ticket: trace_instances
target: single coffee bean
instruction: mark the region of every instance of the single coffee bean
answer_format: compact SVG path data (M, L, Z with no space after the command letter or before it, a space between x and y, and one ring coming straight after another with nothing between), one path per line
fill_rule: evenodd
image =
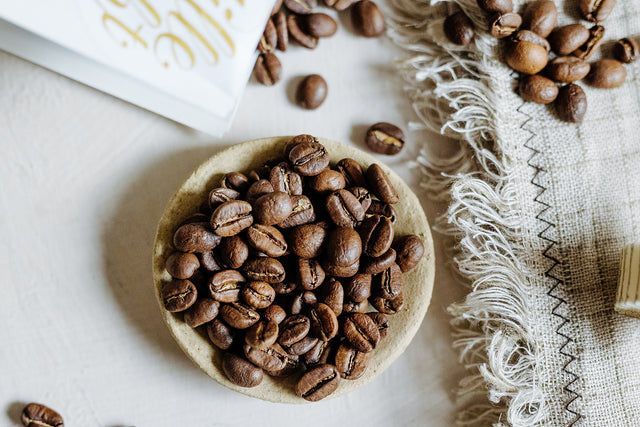
M288 246L286 240L280 231L276 227L259 224L254 224L247 229L246 235L248 243L253 247L271 257L278 257L283 255L287 252Z
M248 278L255 281L263 281L272 284L282 282L285 278L286 274L283 265L277 259L268 257L254 258L246 262L243 267L243 271Z
M376 312L366 313L376 324L378 328L380 335L380 341L386 337L390 324L388 319L386 315L382 313Z
M540 75L523 75L519 81L518 90L520 97L527 102L532 102L540 104L547 104L553 102L557 96L558 92L558 88L554 81Z
M461 10L447 17L444 22L444 32L448 39L454 44L467 46L474 36L474 26L470 19Z
M388 269L374 276L372 280L372 286L375 290L376 295L386 299L391 299L395 298L401 294L403 286L403 280L402 271L397 264L392 264Z
M329 15L322 13L312 13L302 17L303 27L309 35L319 38L332 36L336 33L338 26L335 20Z
M277 41L277 33L275 25L273 21L270 18L267 22L266 26L257 48L260 53L263 54L274 51L276 47Z
M327 305L322 303L319 303L309 309L309 316L312 335L323 341L328 341L335 337L338 333L339 325L337 317L332 308Z
M386 25L383 14L375 3L369 0L361 0L354 4L351 10L351 19L352 25L356 33L366 37L377 37L383 34L386 29Z
M557 8L554 2L550 0L539 0L528 3L523 14L523 24L522 28L529 30L545 38L549 35L556 25L558 15Z
M252 347L259 347L264 348L269 347L276 343L279 333L278 323L274 321L259 321L248 329L245 335L245 342Z
M380 338L379 332L376 324L370 317L363 313L351 313L344 319L343 326L343 332L345 338L352 348L365 353L372 351L377 345Z
M286 317L286 312L282 307L278 305L273 304L265 309L262 316L264 320L269 321L273 321L277 324L280 324Z
M380 297L373 297L369 299L369 301L373 307L381 313L389 315L395 314L401 310L404 305L404 300L402 292L399 296L393 299L387 299Z
M248 178L243 174L239 172L232 172L225 174L221 182L221 187L228 188L236 191L241 193L245 192L250 184Z
M317 338L307 335L306 337L290 346L284 348L287 353L291 355L298 356L305 354L309 351L316 345L319 340Z
M359 201L352 193L347 190L342 189L330 194L326 199L326 211L333 222L339 227L347 227L356 228L364 218L364 211Z
M287 22L287 17L284 11L279 11L273 18L276 29L277 40L276 45L277 49L284 52L287 50L289 41L289 34Z
M295 373L298 369L299 365L299 358L297 355L293 355L286 352L286 350L282 349L286 357L284 360L283 366L279 369L267 371L268 374L273 377L286 377L290 376ZM273 345L277 346L278 344Z
M249 283L241 290L241 295L244 301L250 306L257 309L267 308L274 300L276 295L275 291L268 283L255 281Z
M207 251L199 255L200 264L205 271L212 272L220 271L224 268L219 260L215 251Z
M370 353L366 353L360 352L343 344L338 347L335 357L335 365L340 374L343 379L354 380L360 378L365 372L369 362L370 357Z
M292 170L289 167L286 163L282 163L272 168L268 179L272 185L274 190L286 193L290 195L300 195L303 193L302 180L300 176Z
M332 362L330 360L331 350L336 340L330 341L328 342L315 339L317 340L314 346L303 355L303 360L305 364L308 368L321 364Z
M229 325L237 329L244 329L248 328L257 322L260 318L259 313L249 306L239 302L231 302L233 303L223 304L220 308L219 313L223 320Z
M579 8L584 19L594 22L601 22L605 20L609 15L616 4L616 0L579 0Z
M494 37L500 39L510 36L518 30L522 24L522 16L516 13L503 13L505 14L495 13L490 21L489 33Z
M385 217L377 215L375 215L365 219L362 223L359 232L362 242L363 252L370 257L376 257L381 256L389 250L393 241L394 233L394 229L393 225L389 219Z
M297 271L298 282L302 289L309 290L313 290L322 284L325 278L325 273L319 262L315 259L302 258L298 258L296 273Z
M297 87L296 94L296 101L299 106L306 109L317 109L324 101L327 95L328 89L326 81L319 74L313 74L304 78Z
M368 306L368 301L366 300L360 302L356 302L348 298L345 298L343 306L343 313L366 313Z
M173 239L173 245L178 251L191 253L196 252L201 253L210 251L220 243L221 237L213 232L207 223L200 222L198 223L191 223L185 224L179 227L174 234Z
M257 81L262 85L271 86L277 83L281 79L282 71L282 66L280 61L274 53L268 52L258 56L258 58L255 63L253 72Z
M239 200L236 200L223 203L214 210L211 219L211 227L217 235L226 237L236 235L253 223L252 209L251 205L247 202Z
M388 176L378 164L373 164L368 167L366 174L370 190L377 198L386 203L393 204L399 201L398 195Z
M304 29L304 24L302 20L301 16L292 14L288 16L287 21L287 25L289 32L290 37L302 46L308 49L313 49L317 46L318 42L318 38L311 35L307 33Z
M376 200L372 200L369 209L365 213L365 217L369 217L373 215L380 215L385 217L389 219L393 225L396 223L397 216L394 208L390 204L386 203Z
M635 61L640 55L640 47L638 43L632 38L623 38L618 41L613 47L613 54L615 58L621 62L626 63L631 63Z
M548 53L550 49L548 42L543 38L531 31L525 30L520 30L513 35L505 50L505 60L509 66L515 70L525 74L536 74L542 70L547 64L548 60Z
M351 277L359 272L359 260L352 264L347 266L341 266L328 262L325 260L322 264L323 269L325 270L325 274L329 276L333 276L341 278L346 278Z
M237 190L225 187L220 187L214 189L210 191L208 204L211 211L212 212L220 205L225 202L229 201L236 200L240 197L240 193Z
M52 409L44 405L36 403L29 403L23 408L21 415L21 422L26 427L64 427L64 422L62 416Z
M234 269L240 268L248 258L249 254L249 248L242 237L237 235L229 237L223 238L218 248L219 257L222 263L228 267Z
M277 225L282 228L290 228L309 223L315 221L315 213L313 205L307 196L299 195L291 196L292 210L291 214L281 223Z
M254 387L260 384L263 378L263 370L250 362L244 358L233 353L228 352L223 355L222 367L226 376L232 383L242 387Z
M337 171L329 169L326 169L319 174L309 179L308 183L311 190L318 193L324 194L333 192L345 188L345 180L343 175Z
M314 176L319 174L327 168L330 160L329 155L326 149L322 144L313 142L307 142L296 145L292 148L289 154L289 160L293 166L295 171L301 175L306 176Z
M342 284L336 279L332 277L327 280L321 289L322 297L322 302L333 310L336 316L339 316L342 312L344 300L344 292Z
M184 320L190 327L195 328L213 320L218 315L219 307L219 302L209 298L200 298L184 313Z
M362 273L369 274L376 274L380 273L390 267L394 263L396 262L396 252L393 248L390 249L381 256L376 258L366 257L361 258L361 265L360 269Z
M370 274L356 274L345 283L344 290L346 296L350 299L355 302L361 302L367 300L371 295L371 288L372 278Z
M167 310L171 312L180 312L185 310L195 303L197 296L197 288L191 281L174 279L170 282L163 283L161 294L164 305Z
M604 26L599 25L595 25L589 29L589 37L586 42L572 53L575 56L582 59L589 59L592 55L597 50L601 43L604 36L605 30Z
M513 11L513 5L512 0L477 0L478 6L485 11L490 12L497 12L503 14L509 13Z
M337 11L343 11L347 9L353 5L357 0L324 0L324 1L327 6L332 8Z
M625 81L627 72L622 63L613 59L602 59L591 64L591 69L587 78L588 83L593 87L607 89L616 88L622 85Z
M216 318L207 323L207 333L210 340L215 346L222 350L226 350L230 348L233 344L235 340L236 331L230 327L220 319Z
M209 290L212 298L220 302L226 303L235 302L239 300L240 291L245 283L245 279L242 274L235 270L223 270L215 273L209 280Z
M292 253L302 258L315 258L321 255L327 235L327 231L321 227L314 224L303 224L303 225L293 228L289 234L290 248Z
M366 188L362 187L353 187L346 189L353 194L360 203L364 212L366 213L370 206L372 201L371 196L369 192Z
M400 152L404 145L404 134L401 129L396 126L389 123L380 122L371 126L367 131L365 142L369 149L380 154L394 155Z
M173 252L167 259L165 263L165 267L168 273L173 277L177 279L187 279L191 277L200 266L200 263L197 256L191 253L177 252Z
M336 170L343 174L345 179L346 187L366 187L366 182L363 170L361 165L356 161L350 158L344 158L339 161L336 166Z
M360 236L354 229L347 227L340 227L329 232L327 239L327 244L326 257L330 264L343 267L350 266L359 260L362 250L362 244Z
M246 200L251 203L255 202L256 199L263 195L270 193L274 191L274 187L272 185L269 181L264 179L260 179L260 180L253 182L247 191L246 196Z
M284 0L284 5L292 12L299 15L310 14L317 5L317 0Z
M266 225L275 225L285 220L292 213L292 205L290 196L286 193L278 191L276 191L261 196L253 203L253 216L256 223Z
M568 55L570 54L584 44L588 39L590 34L587 28L580 24L572 24L557 28L549 35L548 40L552 51L561 56Z
M244 353L248 360L252 362L252 363L268 372L271 371L277 371L285 367L288 356L283 348L279 344L274 344L269 347L256 347L246 344L243 347Z
M403 272L407 272L416 267L424 255L424 246L422 241L417 235L408 235L402 237L396 241L393 245L397 255L396 260L397 264Z
M571 83L561 88L554 104L554 105L559 118L563 121L573 123L578 123L582 121L587 109L587 100L586 95L580 86L573 83Z
M569 83L580 80L587 76L591 68L590 64L583 60L574 56L561 56L553 59L547 66L545 70L546 75L556 82Z
M309 291L300 291L291 298L289 311L291 315L295 315L299 314L303 312L307 306L312 305L317 303L317 298L313 292Z
M294 282L283 282L285 281L277 283L272 284L272 286L277 295L285 295L290 294L297 289L297 284Z
M322 364L324 365L318 365L304 373L298 381L296 385L296 394L308 401L318 401L333 393L339 385L340 379L340 374L334 365Z
M310 327L310 322L309 318L301 314L297 314L289 317L280 324L280 334L277 342L282 345L289 346L301 340L309 333Z
M315 137L311 135L307 134L301 134L295 136L285 144L283 151L284 156L287 160L289 157L289 155L292 149L297 145L304 142L311 143L319 143L319 140Z

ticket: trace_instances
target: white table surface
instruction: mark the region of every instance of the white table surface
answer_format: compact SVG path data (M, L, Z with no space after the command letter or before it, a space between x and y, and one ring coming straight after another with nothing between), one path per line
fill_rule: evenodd
M322 41L314 52L294 46L281 55L285 76L276 87L262 87L252 81L246 90L231 130L219 139L199 133L9 55L0 52L0 324L0 425L17 425L21 408L28 401L44 402L60 412L69 427L261 425L349 425L451 425L454 414L454 387L463 373L452 347L446 306L464 292L451 279L441 237L435 233L438 266L432 304L422 326L406 352L375 381L344 397L308 405L283 405L259 401L228 390L209 379L184 356L161 321L152 288L151 253L156 224L167 201L193 168L223 147L252 138L275 135L309 133L360 146L367 126L378 121L389 121L405 128L415 117L402 91L403 82L396 76L392 62L404 55L386 39L371 40L353 36L344 20L336 37ZM289 101L300 76L316 72L322 74L329 84L329 95L323 106L314 112L302 110ZM412 133L401 156L380 158L412 184L419 176L406 165L417 156L419 141L440 141L439 135ZM439 209L420 195L432 224Z

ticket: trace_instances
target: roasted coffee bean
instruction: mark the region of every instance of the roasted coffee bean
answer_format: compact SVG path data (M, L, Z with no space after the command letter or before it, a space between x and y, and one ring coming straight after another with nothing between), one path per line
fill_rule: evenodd
M373 276L372 282L372 286L375 290L375 294L385 299L392 299L401 294L403 286L403 280L402 271L397 264L392 264L388 269L378 274Z
M241 267L248 258L249 254L249 248L242 237L237 235L229 237L223 239L218 248L218 254L221 262L228 267L232 269L237 269Z
M545 38L549 35L556 25L558 14L556 6L552 0L538 0L533 2L528 3L523 14L523 24L522 28L529 30Z
M459 11L447 17L444 22L444 32L448 39L450 41L455 44L467 46L474 36L474 26L470 19L461 11Z
M585 94L581 87L573 83L571 83L561 88L554 104L554 105L559 118L565 122L576 123L581 122L583 119L587 109L587 99Z
M505 50L505 60L509 66L515 70L525 74L536 74L542 70L547 64L548 60L548 53L550 49L548 42L543 38L531 31L525 30L520 30L513 35Z
M319 74L313 74L312 75L306 76L298 85L295 98L297 104L303 108L312 110L319 108L326 98L328 91L327 83Z
M274 300L276 295L275 291L268 283L257 281L253 281L245 285L241 292L241 296L246 303L253 308L260 309L268 307Z
M315 339L317 340L313 347L309 350L302 356L305 364L308 368L315 366L319 364L329 363L329 359L331 354L332 345L336 340L328 342Z
M547 66L545 70L546 75L556 82L569 83L583 79L589 72L591 65L583 60L574 56L559 56L561 57L554 58Z
M280 324L286 317L286 312L282 307L278 305L272 304L264 310L263 315L264 320L270 321L274 321L275 323Z
M632 38L623 38L618 41L613 47L613 54L615 58L621 62L626 63L631 63L635 61L640 55L640 47L638 43Z
M309 351L317 344L318 340L317 338L308 336L288 347L284 348L287 353L291 355L297 356L302 355Z
M381 256L390 249L393 242L394 233L394 229L393 225L389 219L385 217L377 215L375 215L365 219L360 227L359 233L362 241L362 249L365 254L371 257L376 257Z
M167 310L171 312L180 312L185 310L195 303L197 296L197 288L191 281L174 279L172 281L164 283L162 287L161 294L164 305Z
M345 188L345 180L343 175L337 171L329 169L326 169L319 174L308 180L309 187L312 191L323 194L330 193Z
M62 416L52 409L44 405L36 403L28 403L23 409L21 415L21 421L24 427L64 427L64 422Z
M307 196L299 195L291 196L292 210L291 214L281 223L277 225L282 228L290 228L309 223L315 220L316 217L313 205Z
M322 144L314 142L305 142L297 145L292 148L289 154L289 160L293 166L295 171L301 175L306 176L314 176L319 174L328 167L330 159L329 155L326 149Z
M270 376L275 377L286 377L290 376L296 372L299 366L299 357L288 353L283 349L285 355L284 364L280 369L268 371L267 372Z
M340 372L332 365L325 364L318 365L304 373L298 381L296 385L296 394L308 401L318 401L333 393L339 385L340 379Z
M272 168L268 179L272 185L274 190L286 193L290 195L301 195L303 192L301 176L291 170L286 163L282 163Z
M338 347L335 357L335 365L340 374L343 379L354 380L360 378L365 372L369 362L370 357L370 353L366 353L360 352L343 344Z
M273 18L276 29L277 41L276 45L277 49L283 52L287 50L289 41L289 34L287 22L287 17L284 11L279 11Z
M254 68L253 72L256 79L260 84L268 86L274 85L281 79L282 69L281 63L277 56L271 52L267 52L258 56Z
M289 234L290 248L292 253L302 258L315 258L321 255L327 235L327 231L321 227L314 224L303 224L303 225L293 228Z
M604 26L599 25L595 25L589 29L589 37L586 42L572 53L575 56L582 59L589 59L592 55L597 50L601 43L604 36L605 30Z
M213 320L218 315L219 307L219 302L209 298L200 298L184 313L184 320L190 327L195 328Z
M503 14L509 13L513 11L513 5L512 0L477 0L478 6L482 9L488 12L497 12Z
M597 88L609 89L621 86L625 81L627 72L622 63L613 59L602 59L591 64L591 68L587 80L590 85Z
M244 329L248 328L257 322L260 318L259 313L249 306L239 302L233 302L231 303L221 305L219 312L223 320L229 325L237 329Z
M223 355L222 367L226 376L232 383L242 387L254 387L260 384L263 378L263 370L250 362L244 358L233 353L228 352Z
M177 252L173 252L167 259L165 263L165 267L168 273L173 277L177 279L187 279L191 277L200 266L200 263L197 256L191 253Z
M260 180L261 179L257 172L254 170L253 170L249 172L247 176L249 180L250 184Z
M320 264L316 259L298 258L296 273L297 271L298 282L303 289L308 290L313 290L322 284L325 277L325 273Z
M178 251L191 253L196 252L201 253L210 251L220 243L221 237L213 232L208 224L203 222L191 223L185 224L179 227L174 234L173 239L173 245Z
M366 300L370 297L371 293L371 288L372 278L370 274L356 274L345 283L344 290L346 296L350 299L355 302L361 302Z
M271 12L271 16L273 16L280 11L283 4L283 0L276 0L272 10Z
M276 47L277 41L277 33L275 25L273 21L270 18L267 22L266 26L257 48L260 53L263 54L274 51Z
M286 193L278 191L275 191L259 197L254 203L253 216L256 223L266 225L275 225L285 220L291 213L293 207L291 201L291 197Z
M290 37L302 46L309 49L313 49L317 46L318 42L318 38L311 35L307 33L304 29L302 20L301 16L292 14L288 16L287 21L287 25Z
M208 215L201 213L197 212L199 213L192 214L179 224L178 228L179 227L186 224L197 223L207 223L209 222L210 214Z
M345 298L343 306L343 313L366 313L368 306L368 301L366 300L360 302L356 302L348 298Z
M386 27L384 16L376 4L369 0L361 0L354 4L351 10L351 20L353 28L357 34L367 37L377 37L385 33Z
M221 182L221 187L229 188L236 191L241 193L245 192L250 184L248 178L243 174L239 172L231 172L226 174Z
M336 279L332 277L325 283L321 289L322 295L322 302L331 308L334 312L337 317L342 313L344 300L344 291L341 282Z
M516 13L504 13L506 14L495 13L490 21L489 33L494 37L500 39L510 36L518 30L522 24L522 17Z
M230 327L220 319L216 318L207 324L207 333L210 340L215 346L222 350L226 350L230 348L233 344L235 340L236 331Z
M210 191L208 200L209 207L212 213L219 205L225 202L236 200L240 197L240 193L234 189L229 188L225 187L219 187L221 188L216 188Z
M277 342L282 345L289 346L303 339L309 333L310 327L310 322L309 318L300 314L293 315L284 320L280 325L280 334Z
M247 191L246 200L251 203L255 202L255 200L263 195L274 192L274 187L268 180L262 179L251 184L251 185Z
M333 222L339 227L349 227L353 228L357 227L364 217L364 211L359 201L352 193L347 190L342 189L333 193L326 198L326 211Z
M357 199L360 203L362 207L364 212L366 213L370 206L372 201L371 196L369 192L366 188L360 187L352 187L347 190L352 193Z
M284 4L290 11L301 15L308 14L312 13L313 9L317 6L317 0L284 0Z
M286 362L289 357L281 346L276 343L269 347L255 347L245 344L243 348L244 353L248 360L252 362L252 363L268 372L271 371L277 371L285 367Z
M373 307L381 313L390 315L395 314L403 308L404 304L403 294L401 293L399 296L393 299L387 299L380 297L373 297L369 299L369 301Z
M285 281L277 283L272 284L272 286L277 294L282 295L290 294L297 289L297 284L294 282L283 282Z
M377 312L366 313L377 325L380 336L380 341L386 337L388 330L390 326L387 316L385 314Z
M224 269L219 260L215 251L208 251L201 254L199 254L200 264L204 269L209 272L215 272Z
M309 316L312 335L323 341L329 341L337 335L339 327L338 319L332 308L327 305L322 303L319 303L309 309Z
M373 215L380 215L385 217L389 219L393 225L396 223L397 216L394 208L390 204L386 203L376 200L372 200L369 209L365 213L365 217L369 217Z
M362 243L359 235L354 229L347 227L340 227L329 232L327 239L326 257L330 264L343 267L350 266L359 260L362 250Z
M520 96L524 101L537 103L540 104L547 104L553 102L557 96L558 92L558 88L554 81L540 75L525 75L519 79L518 92Z
M282 264L276 259L268 257L262 257L260 258L252 259L246 262L243 267L243 270L247 278L256 281L263 281L272 284L281 282L286 278L285 270Z
M396 126L389 123L381 122L373 125L367 130L365 141L366 144L371 151L381 154L394 155L400 152L404 146L404 134L401 129Z
M300 292L293 296L290 302L290 314L295 315L299 314L303 312L307 306L312 305L317 303L317 298L313 292L309 291L303 291L305 292Z
M399 201L398 195L388 176L378 164L373 164L368 167L366 174L370 190L377 198L386 203L393 204Z
M209 290L212 298L220 302L226 303L238 301L241 288L242 288L245 283L245 279L242 274L235 270L223 270L215 273L209 280Z
M245 342L252 347L260 347L262 348L269 347L276 343L279 333L278 323L274 321L259 321L248 329L245 335Z
M211 219L211 227L217 235L226 237L238 234L253 223L252 208L248 202L237 200L223 203L217 207L213 213Z
M366 257L361 258L361 263L360 272L367 274L376 274L380 273L390 267L394 263L396 262L396 252L393 248L385 252L382 256L374 258Z
M283 151L284 156L287 160L289 157L289 155L292 149L297 145L304 142L313 143L319 143L318 139L312 135L306 134L301 134L295 136L285 144Z
M288 246L286 240L280 231L276 227L259 224L254 224L247 229L246 235L248 243L253 247L271 257L278 257L283 255L287 252Z
M336 21L329 15L322 13L312 13L302 17L303 27L308 34L314 37L320 38L325 37L329 37L335 34L338 28Z
M347 9L353 5L357 0L324 0L324 1L327 6L332 8L337 11L343 11Z
M579 8L584 19L594 22L601 22L605 20L609 15L616 4L616 0L579 0Z
M416 267L424 255L424 245L421 239L415 235L409 235L401 237L392 245L396 252L396 262L402 271L403 273L409 271Z
M377 345L380 338L379 332L376 324L370 317L363 313L351 313L344 319L343 326L343 331L345 338L353 349L366 353L372 351Z
M552 51L561 56L570 54L584 44L589 39L589 30L581 24L572 24L557 28L549 35L548 40Z
M343 174L345 179L346 187L366 187L366 182L362 166L358 162L353 159L349 158L344 158L339 161L336 166L336 170Z
M327 261L323 262L322 265L326 275L331 276L342 278L347 278L352 276L358 273L359 267L359 260L354 263L350 265L346 266L341 266L327 262Z

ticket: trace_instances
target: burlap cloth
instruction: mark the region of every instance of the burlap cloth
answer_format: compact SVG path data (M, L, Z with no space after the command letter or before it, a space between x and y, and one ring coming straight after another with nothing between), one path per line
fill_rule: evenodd
M524 103L513 90L517 75L502 65L500 44L487 35L487 18L477 7L475 0L456 0L457 4L410 0L393 0L393 39L410 51L410 58L399 65L421 123L414 126L434 129L464 141L455 155L435 161L426 155L418 160L432 194L452 198L443 229L455 235L457 269L472 288L465 301L450 307L461 361L469 367L469 376L460 383L460 424L631 426L640 424L640 321L613 312L621 250L625 244L640 240L640 61L627 66L627 80L622 87L611 90L594 89L580 82L588 97L588 111L581 125L563 123L556 118L552 107ZM640 37L640 0L620 1L604 24L606 32L601 54L607 57L612 41L631 36ZM449 45L442 35L442 17L461 7L474 21L478 34L467 48ZM576 0L556 3L560 12L558 25L579 22ZM518 10L525 2L515 2Z

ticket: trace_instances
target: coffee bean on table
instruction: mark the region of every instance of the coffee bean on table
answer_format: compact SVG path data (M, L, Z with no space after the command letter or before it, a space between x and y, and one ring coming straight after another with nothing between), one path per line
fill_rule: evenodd
M382 168L377 164L372 164L367 169L366 176L371 192L382 201L386 203L393 204L399 201L398 195L394 187L389 178Z
M477 0L478 6L482 9L488 12L497 12L503 14L509 13L513 11L513 5L512 0Z
M220 236L231 236L239 233L253 223L252 209L251 205L247 202L239 200L235 200L223 203L213 212L211 219L211 227L216 234Z
M383 14L375 3L369 0L361 0L354 4L351 10L351 20L354 30L359 34L366 37L377 37L383 34L386 29L386 25Z
M444 22L444 32L448 39L450 41L455 44L467 46L474 36L474 27L472 21L461 11L459 11L447 17Z
M296 394L308 401L318 401L328 396L336 390L340 382L340 374L334 365L324 364L315 367L307 371L298 381L296 385Z
M554 105L559 118L563 121L573 123L578 123L582 121L587 109L587 100L586 95L580 86L573 83L570 83L560 89Z
M494 37L500 39L510 36L518 30L522 24L522 16L516 13L507 13L503 14L497 13L490 19L489 33Z
M626 63L631 63L635 61L640 55L640 47L638 43L632 38L623 38L618 41L613 47L613 54L615 58L621 62Z
M223 238L222 241L218 247L218 253L220 261L229 268L234 269L240 268L248 258L249 254L249 248L242 237L236 235L229 237Z
M221 237L213 232L209 224L202 222L185 224L179 227L174 234L173 239L173 245L178 251L194 253L195 252L200 253L212 250L214 248L220 243Z
M253 217L256 223L264 225L274 225L283 221L291 214L293 206L292 205L290 196L286 193L277 191L260 196L254 203L253 206Z
M62 416L52 409L44 405L36 403L28 403L23 409L21 415L21 422L26 427L64 427L64 422Z
M393 243L394 231L393 225L389 219L385 217L377 215L375 215L365 219L360 226L359 232L362 242L362 249L365 254L371 257L376 257L381 256L391 248L391 244Z
M326 81L318 74L313 74L304 78L299 84L296 91L296 103L303 108L312 110L318 108L324 101L327 95L328 89Z
M346 183L345 187L365 187L366 183L362 166L358 162L353 159L349 158L344 158L339 161L336 166L336 170L343 174Z
M522 28L533 32L544 38L546 38L556 26L557 19L558 15L557 8L554 2L550 0L539 0L528 3L522 16L523 20Z
M185 310L195 303L197 296L197 290L194 284L188 280L183 280L175 279L171 281L164 283L162 287L161 294L164 305L167 310L171 312L180 312Z
M589 29L589 37L586 42L572 53L575 56L582 59L589 59L597 50L601 43L604 36L605 30L604 26L599 25L595 25Z
M292 253L302 258L314 258L319 257L322 253L327 234L326 230L314 224L304 224L292 229L289 235L290 247Z
M292 208L291 214L281 223L278 226L285 229L309 223L315 220L316 217L313 205L307 196L299 195L291 196Z
M259 281L263 281L272 284L282 282L286 276L286 272L281 262L274 258L266 257L262 257L260 258L250 259L243 265L243 271L246 277L252 280Z
M254 281L245 285L241 291L241 295L244 301L250 306L256 309L262 309L268 307L274 301L276 294L274 289L266 282Z
M392 245L396 252L396 262L402 271L403 273L409 271L416 267L424 255L424 245L421 239L415 235L409 235L401 237Z
M558 87L554 81L540 75L525 75L520 78L518 88L518 92L520 96L524 101L537 103L540 104L547 104L552 102L556 99L558 92Z
M366 353L360 352L343 344L339 346L335 355L335 365L340 374L343 379L354 380L360 378L365 372L370 359L370 353Z
M260 317L259 313L249 306L243 303L237 302L234 302L221 305L219 312L220 315L225 322L232 327L238 329L244 329L248 328L257 322Z
M310 14L317 5L317 0L284 0L284 4L290 11L300 15L305 14Z
M297 314L289 317L280 324L280 334L277 342L282 345L289 346L301 340L309 333L310 327L310 322L309 318L301 314Z
M309 290L313 290L322 284L325 278L325 273L319 262L316 259L300 258L297 261L297 272L298 282L302 289Z
M391 248L381 256L376 258L366 257L361 258L361 265L360 269L362 273L371 274L376 274L380 273L390 267L394 263L396 262L396 251L392 248Z
M254 387L260 384L263 378L263 370L254 365L244 358L232 353L228 352L223 355L222 367L227 378L233 383L242 387Z
M217 272L211 277L208 284L211 297L220 302L227 303L234 302L239 300L240 291L246 281L243 275L237 271L228 269Z
M550 47L547 41L532 31L524 30L520 30L511 37L505 49L505 60L509 66L515 70L525 74L536 74L542 70L547 64Z
M311 13L302 17L303 27L309 35L320 38L323 37L329 37L335 34L338 28L336 21L329 15L322 13Z
M560 56L553 59L546 67L545 72L548 77L557 82L566 83L571 83L583 79L589 73L591 66L588 62L574 56Z
M200 298L184 313L184 320L190 327L195 328L213 320L218 315L219 307L219 302L209 298Z
M280 231L276 227L259 224L254 224L247 229L246 235L248 243L254 248L262 252L270 257L278 257L283 255L287 252L288 246L286 240Z
M371 295L371 288L372 278L370 274L357 274L345 282L344 291L346 296L350 299L355 302L361 302L367 300Z
M200 266L200 263L197 256L191 253L177 252L170 254L165 263L165 267L168 273L173 277L177 279L187 279L191 277Z
M343 320L343 333L346 340L352 348L365 353L372 351L377 345L380 338L379 332L376 324L370 317L363 313L351 313Z
M326 256L329 263L338 266L346 267L352 265L359 260L362 250L362 244L360 236L353 228L345 227L339 227L329 232L327 239L327 245Z
M384 122L380 122L371 126L367 131L365 139L366 145L374 152L381 154L393 155L399 153L402 149L404 145L404 134L401 129L394 125Z
M279 11L273 18L276 29L277 40L276 45L277 49L284 52L287 50L289 41L289 33L287 23L287 17L284 11Z
M386 315L382 313L378 312L371 312L366 314L373 319L372 320L376 323L380 336L380 341L386 337L388 330L390 326L389 321Z
M275 50L278 38L276 28L274 23L270 18L267 22L265 29L257 47L258 51L262 54L274 51Z
M277 83L281 79L282 69L281 63L277 56L271 52L267 52L258 56L258 58L255 63L253 72L256 79L261 85L271 86Z
M570 54L584 44L588 39L590 34L587 28L580 24L571 24L561 27L559 27L552 31L548 38L549 43L552 51L561 56Z
M301 175L306 177L318 175L329 166L330 159L327 150L322 144L315 142L305 142L297 145L292 148L289 154L289 160L293 166L294 170Z
M276 343L279 332L278 324L274 321L259 321L248 329L245 335L245 340L247 344L253 347L269 347Z
M596 22L602 22L607 18L616 4L616 0L579 0L578 5L583 18L589 21Z
M303 28L304 23L302 21L302 17L299 15L289 15L287 19L287 25L289 32L290 37L302 46L308 49L313 49L317 46L318 42L318 38L307 33Z
M392 264L390 267L381 273L373 276L372 283L372 287L375 291L375 294L385 299L393 299L401 294L403 286L403 280L402 271L397 264Z
M286 312L282 307L278 305L272 304L264 310L262 317L268 321L273 321L279 325L286 317Z
M326 199L326 211L333 222L339 227L349 227L353 228L357 227L364 218L364 211L359 201L352 193L347 190L342 189L330 194Z
M236 331L230 327L220 319L216 318L207 323L207 334L211 342L217 347L222 350L228 350L234 344Z
M329 341L337 335L339 328L338 318L332 308L325 304L321 303L318 303L309 309L309 316L312 335L323 341Z
M309 188L316 193L324 194L333 192L345 188L345 182L344 175L337 171L330 169L326 169L319 174L313 177L309 181Z
M602 59L591 64L591 68L587 80L590 85L597 88L609 89L621 86L625 81L627 72L622 63L613 59Z
M393 299L387 299L380 297L373 297L369 299L369 301L373 307L381 313L389 315L395 314L402 309L404 305L404 300L402 292L399 296Z

